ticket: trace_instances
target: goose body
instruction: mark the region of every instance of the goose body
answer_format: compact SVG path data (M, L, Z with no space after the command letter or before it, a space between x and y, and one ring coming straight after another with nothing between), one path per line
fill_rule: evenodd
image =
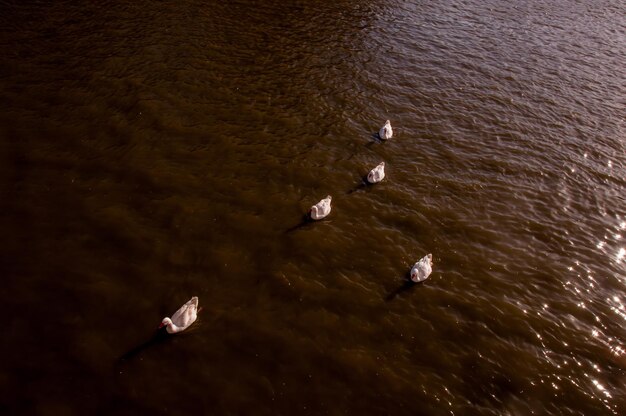
M168 333L172 334L180 332L189 327L197 319L198 303L198 297L194 296L187 302L177 310L171 318L167 317L163 319L159 327L160 328L165 326Z
M381 140L387 140L393 137L393 131L390 122L390 120L386 120L385 125L381 128L379 132L379 136Z
M381 163L371 170L367 176L367 179L368 183L372 184L377 183L383 180L385 176L384 168L386 163L382 162Z
M428 254L416 263L411 270L410 275L411 280L415 282L421 282L427 279L432 272L432 264L433 266L432 258L432 254Z
M331 202L332 198L329 194L328 196L320 201L316 204L312 206L309 212L310 217L314 220L318 220L322 219L328 215L331 211Z

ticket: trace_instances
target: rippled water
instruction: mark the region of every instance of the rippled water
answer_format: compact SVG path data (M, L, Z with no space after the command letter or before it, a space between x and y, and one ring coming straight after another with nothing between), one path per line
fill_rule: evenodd
M6 1L0 5L0 210L3 325L0 412L11 414L431 414L623 414L626 408L626 212L625 101L626 25L621 1L385 1L220 2L139 0L134 2ZM157 324L195 294L204 308L192 329L176 337L153 337ZM424 284L408 288L404 280L414 261L433 252L435 272ZM310 206L331 193L334 209L326 221L303 225L299 221ZM388 177L376 186L362 187L361 177L383 160ZM374 136L387 118L394 127L394 138L381 144Z

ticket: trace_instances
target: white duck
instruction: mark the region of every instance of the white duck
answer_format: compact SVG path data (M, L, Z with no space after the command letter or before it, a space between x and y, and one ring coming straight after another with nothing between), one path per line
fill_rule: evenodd
M164 318L159 326L161 328L165 326L168 333L172 334L180 332L189 327L197 319L198 303L198 297L194 296L186 303L177 310L171 318L168 317Z
M393 137L393 131L390 122L390 120L386 120L385 125L381 128L379 132L379 136L381 140L387 140Z
M383 180L385 176L384 168L386 163L382 162L381 163L371 170L367 176L367 179L368 183L372 184L377 183Z
M312 206L309 212L310 217L314 220L318 220L322 219L328 215L331 211L331 202L332 198L329 194L328 196L320 201L316 204Z
M428 254L416 263L411 270L410 275L412 281L416 282L421 282L427 279L432 272L432 264L433 266L432 258L432 254Z

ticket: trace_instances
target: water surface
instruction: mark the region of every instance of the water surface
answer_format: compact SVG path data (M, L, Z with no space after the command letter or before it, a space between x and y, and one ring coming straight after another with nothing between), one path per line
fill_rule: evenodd
M141 0L133 2L4 2L0 7L0 210L3 325L0 410L9 414L428 414L565 414L623 414L626 408L626 215L625 98L626 25L619 1L443 1L227 2ZM204 309L194 327L177 337L153 337L157 324L195 294ZM408 288L404 281L413 262L432 252L435 272L424 284ZM325 221L299 226L307 208L330 193L334 209ZM362 187L362 176L383 160L388 177L376 186ZM394 138L382 144L374 136L387 118L394 127Z

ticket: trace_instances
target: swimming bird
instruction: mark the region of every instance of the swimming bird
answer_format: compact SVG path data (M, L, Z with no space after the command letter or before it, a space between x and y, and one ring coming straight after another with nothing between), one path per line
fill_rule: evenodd
M171 318L168 317L164 318L159 326L161 328L165 326L168 333L172 334L180 332L188 328L197 318L198 304L198 297L194 296L186 303L177 310Z
M309 212L309 216L314 220L319 220L324 218L330 213L331 209L331 202L332 198L329 194L328 196L320 201L316 204L312 206Z
M390 122L390 120L386 120L385 125L381 128L379 132L379 136L381 140L386 140L392 138L393 134L393 131Z
M367 182L371 184L377 183L383 180L385 176L384 168L386 163L382 162L381 163L371 170L367 176Z
M421 282L427 279L432 272L432 264L433 266L432 258L432 254L428 254L417 262L415 264L411 270L410 275L412 281L416 282Z

